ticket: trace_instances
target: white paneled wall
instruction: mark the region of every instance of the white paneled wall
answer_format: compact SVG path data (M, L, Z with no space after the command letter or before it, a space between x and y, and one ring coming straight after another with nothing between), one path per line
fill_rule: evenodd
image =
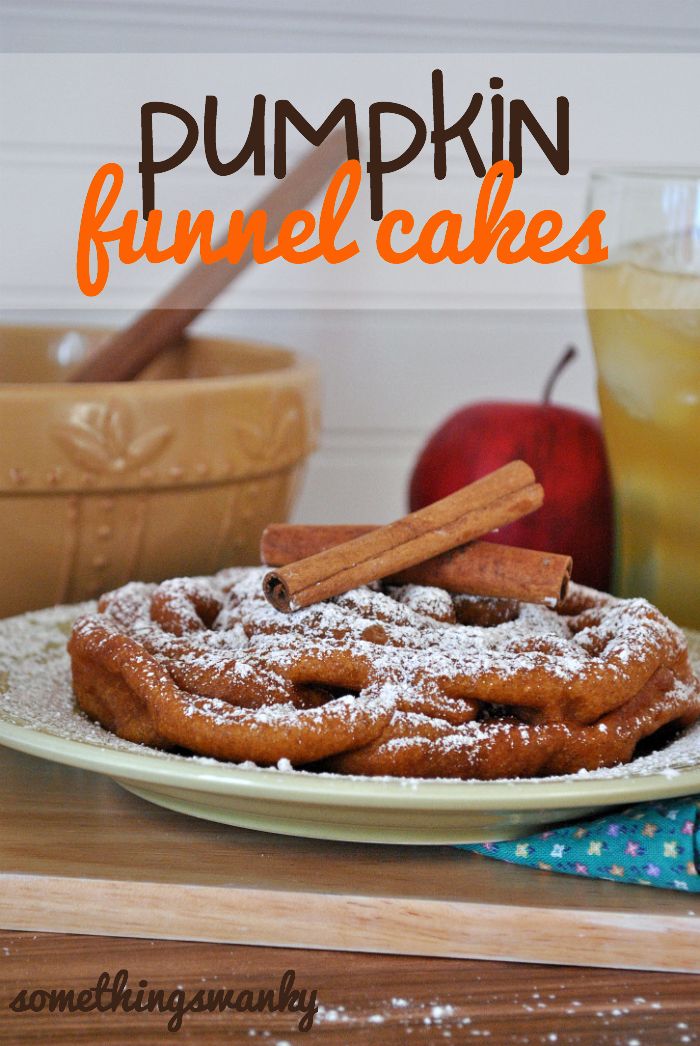
M460 282L458 273L435 272L431 285L408 269L392 273L393 284L381 283L366 266L332 285L306 265L294 273L249 272L232 298L203 322L210 329L291 345L317 356L323 369L325 418L322 449L313 460L296 516L305 520L382 522L402 511L410 465L427 432L460 404L484 398L537 398L545 375L565 343L574 341L584 349L580 361L561 379L561 401L595 410L594 376L577 272L553 267L550 294L543 296L527 267L513 266L509 284L495 284L487 268ZM503 0L486 4L454 0L428 5L422 0L360 0L345 6L321 0L264 0L243 4L229 0L0 0L0 35L5 52L333 52L684 52L700 50L700 9L694 0L585 0ZM71 322L98 321L107 307L113 322L120 322L161 286L166 274L142 269L123 272L102 302L80 308L72 276L74 245L64 234L67 211L80 205L89 174L108 158L135 167L137 141L120 127L118 111L97 136L74 121L41 127L52 97L42 87L39 62L21 102L5 93L0 131L0 175L5 199L32 195L46 210L24 211L20 238L16 206L2 208L0 290L6 316L36 316L38 305L46 322L56 314ZM581 215L588 168L627 158L696 163L694 138L678 136L667 119L660 68L650 57L647 79L657 81L662 98L636 130L610 122L587 137L577 131L572 175L560 182L556 204L570 216ZM227 189L194 156L176 185L162 181L163 206L217 206ZM405 174L405 189L432 209L443 206L427 160ZM531 208L547 203L548 180L538 179L536 162L524 192ZM644 66L637 62L620 92L631 106ZM105 88L86 73L76 89L97 96ZM592 74L587 93L604 101L607 86ZM580 83L586 59L572 55L571 66ZM696 95L676 101L694 119ZM239 176L242 196L253 198L255 186ZM390 205L400 206L401 185L397 179ZM299 77L300 95L314 87ZM134 86L134 98L143 102L141 86Z
M22 51L227 52L355 52L372 51L471 52L566 51L570 52L693 51L700 47L700 18L696 0L443 0L357 0L347 5L330 0L91 0L1 0L4 50Z
M595 411L594 375L584 315L580 310L493 311L489 310L395 310L272 312L266 316L266 332L273 341L293 343L319 359L325 376L325 424L322 450L312 461L297 512L299 520L322 522L386 522L404 509L410 468L428 432L458 407L475 400L509 398L521 400L539 399L546 374L571 340L585 349L560 382L557 397L559 401ZM254 336L260 332L260 316L246 311L217 316L208 322L209 329L238 330Z

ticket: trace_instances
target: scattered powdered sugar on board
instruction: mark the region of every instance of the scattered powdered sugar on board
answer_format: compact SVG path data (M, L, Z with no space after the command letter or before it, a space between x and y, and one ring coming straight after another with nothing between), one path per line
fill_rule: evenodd
M319 1005L314 1022L314 1026L334 1025L355 1026L391 1024L406 1028L411 1025L416 1026L432 1027L437 1030L444 1029L444 1037L451 1037L452 1032L472 1025L473 1021L472 1017L465 1013L462 1007L434 999L426 1000L393 997L377 1004L382 1008L368 1014L351 1012L344 1005L330 1006ZM489 1037L492 1032L485 1030L478 1033Z
M215 759L160 751L123 740L90 720L75 707L70 676L70 665L66 645L73 621L78 615L93 612L95 603L51 608L0 621L0 735L2 721L65 739L119 751L143 753L169 760L232 767ZM551 781L611 778L660 774L672 778L682 770L700 765L700 721L665 748L634 760L630 764L594 771L581 771L572 775L536 779ZM311 774L303 770L293 770L288 760L281 760L276 768L259 768L251 762L235 764L238 768L276 774L281 773ZM700 672L700 637L690 636L689 647L695 670ZM413 788L422 782L406 778L404 783ZM336 777L338 775L313 773L312 776ZM508 779L508 784L518 784L518 779ZM389 781L397 778L372 778Z

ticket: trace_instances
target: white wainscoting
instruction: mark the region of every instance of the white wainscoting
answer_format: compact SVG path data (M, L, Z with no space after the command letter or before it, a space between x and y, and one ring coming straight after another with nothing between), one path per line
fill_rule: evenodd
M394 52L522 52L563 51L573 52L692 51L700 49L700 14L695 0L431 0L355 0L351 5L329 0L91 0L1 0L3 50L19 51L230 52Z
M374 303L394 308L362 308L371 289L348 282L347 300L324 300L324 286L281 284L273 272L257 283L247 278L225 310L212 313L203 323L208 329L290 345L313 354L320 361L324 380L324 427L321 449L312 461L296 515L299 520L382 522L403 511L410 466L427 433L459 405L480 399L537 399L545 375L566 342L579 343L583 356L562 378L557 398L582 409L595 410L594 372L578 282L568 272L557 292L557 307L538 308L524 270L508 292L507 309L497 310L498 297L486 283L460 287L452 276L419 308L408 271L400 292ZM700 50L700 6L693 0L569 0L492 1L357 0L350 6L316 0L259 0L242 3L218 0L0 0L0 42L5 52L429 52L692 52ZM59 224L45 223L38 214L4 213L1 284L5 306L14 318L36 316L38 291L43 322L57 315L68 323L84 322L88 312L76 310L71 284L72 244L67 244ZM32 121L23 119L22 100L14 96L4 109L21 117L0 128L0 164L4 192L48 193L51 211L59 214L75 202L75 181L103 162L112 127L105 125L105 142L76 131L68 143L59 127L53 140L32 131ZM574 215L581 211L588 167L620 161L622 148L614 126L601 135L601 149L587 146L567 182L565 207ZM95 323L105 305L112 307L111 322L123 322L156 275L134 271L116 284L112 296L88 316ZM660 160L658 142L667 129L663 111L647 113L648 136L636 135L639 156ZM206 170L193 160L183 184L196 198ZM31 254L23 257L13 253L21 222ZM409 178L424 180L427 200L431 173L417 164ZM674 145L694 161L695 139ZM133 159L129 146L122 135L118 159ZM533 202L539 196L535 177L527 189ZM693 118L697 96L685 100Z

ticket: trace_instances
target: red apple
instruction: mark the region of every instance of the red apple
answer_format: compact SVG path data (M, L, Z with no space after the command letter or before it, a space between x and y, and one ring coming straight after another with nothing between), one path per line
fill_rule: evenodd
M540 550L570 554L573 558L573 578L579 582L602 590L609 587L613 544L612 501L608 466L598 418L576 410L549 403L555 380L577 352L570 347L559 362L546 384L542 403L482 402L461 408L439 427L422 450L413 472L410 485L410 509L415 510L444 497L511 460L520 458L532 466L545 491L544 505L540 509L488 536L491 540Z

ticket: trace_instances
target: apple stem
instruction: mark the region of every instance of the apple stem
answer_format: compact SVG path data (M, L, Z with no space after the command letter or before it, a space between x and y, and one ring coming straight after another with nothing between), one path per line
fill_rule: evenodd
M578 351L575 346L569 345L554 367L549 376L545 385L543 393L543 403L549 405L554 387L562 372L577 355Z

